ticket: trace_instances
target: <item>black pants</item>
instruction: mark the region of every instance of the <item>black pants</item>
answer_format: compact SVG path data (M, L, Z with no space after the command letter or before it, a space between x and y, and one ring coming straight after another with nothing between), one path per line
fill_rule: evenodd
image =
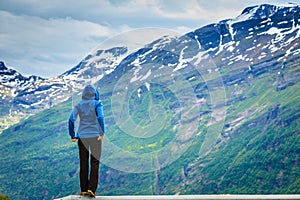
M98 183L99 169L100 160L102 144L102 140L98 141L97 138L80 138L78 141L79 152L80 164L80 184L81 190L82 192L86 192L88 190L92 190L95 194L97 187ZM89 171L89 156L90 158L90 174Z

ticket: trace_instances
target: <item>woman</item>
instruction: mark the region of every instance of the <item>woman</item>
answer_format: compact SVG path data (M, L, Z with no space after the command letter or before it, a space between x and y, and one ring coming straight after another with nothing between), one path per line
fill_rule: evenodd
M80 163L80 181L81 195L88 195L92 197L96 197L95 193L98 185L99 168L101 152L102 144L102 140L104 136L104 125L103 106L99 99L99 94L96 88L88 83L85 87L82 93L82 99L74 108L69 118L69 133L71 137L72 142L76 142L78 138L78 143ZM78 130L77 135L75 135L75 122L78 116L80 118ZM90 165L90 175L89 172L89 163ZM90 157L90 164L89 161L89 155Z

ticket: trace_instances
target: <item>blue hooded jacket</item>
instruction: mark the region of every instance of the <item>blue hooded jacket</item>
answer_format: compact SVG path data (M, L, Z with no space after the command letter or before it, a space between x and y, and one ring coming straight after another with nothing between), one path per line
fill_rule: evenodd
M101 136L103 136L105 131L104 124L103 106L99 99L100 99L98 90L92 85L88 84L84 89L82 93L82 99L74 108L70 115L69 120L69 133L72 139L75 138L91 138ZM77 135L75 135L75 122L78 116L80 118L78 130Z

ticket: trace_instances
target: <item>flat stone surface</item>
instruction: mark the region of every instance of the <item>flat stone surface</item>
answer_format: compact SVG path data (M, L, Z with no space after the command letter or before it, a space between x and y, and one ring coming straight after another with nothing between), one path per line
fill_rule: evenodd
M300 195L157 195L141 196L135 195L137 196L97 196L96 199L103 200L300 200ZM69 196L56 199L57 200L80 200L95 199L87 196L74 195Z

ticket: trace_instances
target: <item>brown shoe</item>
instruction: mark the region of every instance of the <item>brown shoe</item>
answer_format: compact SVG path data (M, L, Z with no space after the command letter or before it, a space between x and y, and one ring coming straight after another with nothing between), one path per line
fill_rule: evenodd
M78 195L84 196L85 195L89 195L89 193L87 192L80 192L80 194Z
M90 190L87 191L87 192L90 197L96 198L96 196L94 192Z

